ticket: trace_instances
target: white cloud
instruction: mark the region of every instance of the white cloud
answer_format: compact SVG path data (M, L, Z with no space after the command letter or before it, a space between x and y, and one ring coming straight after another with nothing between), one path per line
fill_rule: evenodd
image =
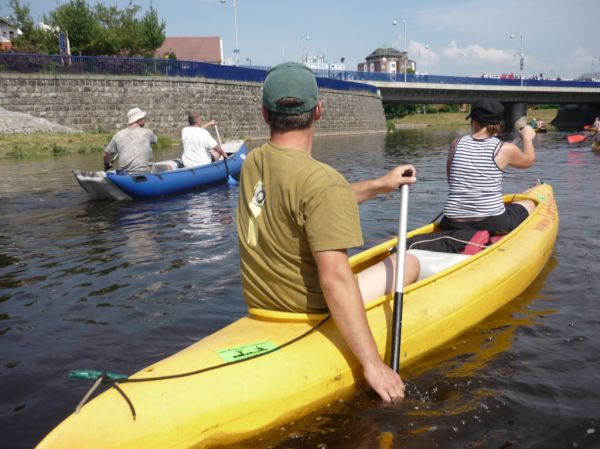
M517 53L512 50L505 50L490 48L485 48L477 44L472 44L462 48L458 46L457 41L451 41L441 52L443 57L459 63L473 64L477 64L481 63L497 65L511 65Z
M414 41L409 41L408 53L411 58L415 59L419 62L423 63L434 64L438 62L440 58L438 54L426 44Z
M436 51L432 50L429 45L419 42L413 41L409 41L408 51L409 57L415 61L417 65L417 72L421 73L429 71L435 68L440 58Z

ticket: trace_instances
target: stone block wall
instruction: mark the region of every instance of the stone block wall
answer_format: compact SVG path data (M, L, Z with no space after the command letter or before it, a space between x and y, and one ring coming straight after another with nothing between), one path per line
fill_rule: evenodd
M261 113L261 84L257 83L196 78L115 76L14 74L2 73L0 77L0 107L11 111L27 113L73 128L85 131L103 130L112 132L125 126L126 110L136 106L148 112L147 127L159 133L177 137L182 127L187 125L186 112L193 110L198 111L204 119L218 119L221 137L263 138L268 136L268 129L263 121ZM321 88L320 94L326 111L316 130L317 135L330 135L354 133L381 132L387 130L381 98L371 92L343 91Z

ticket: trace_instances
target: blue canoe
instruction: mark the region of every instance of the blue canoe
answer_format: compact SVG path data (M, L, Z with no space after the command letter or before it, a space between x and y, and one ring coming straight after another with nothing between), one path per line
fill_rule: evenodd
M94 199L111 199L115 200L132 199L147 199L184 192L198 187L227 181L230 176L234 178L238 177L247 153L246 144L241 140L224 142L223 148L229 156L226 161L221 160L215 163L201 166L186 168L178 168L178 161L172 160L153 163L154 172L131 174L123 173L113 170L105 172L87 172L76 170L72 171L83 189Z

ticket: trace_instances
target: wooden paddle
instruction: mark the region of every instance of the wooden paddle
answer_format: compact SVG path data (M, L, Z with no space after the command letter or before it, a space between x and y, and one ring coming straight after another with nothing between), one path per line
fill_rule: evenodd
M223 159L225 166L228 178L227 179L228 184L233 185L237 185L238 183L230 174L229 168L228 167L226 154ZM219 145L222 150L222 146L220 137L216 123L214 125Z
M409 185L405 184L401 186L401 196L400 213L398 231L397 258L396 269L396 287L394 296L392 330L391 353L390 367L399 373L400 367L400 353L402 322L404 271L406 250L407 218ZM403 173L403 176L412 176L412 170L408 170Z

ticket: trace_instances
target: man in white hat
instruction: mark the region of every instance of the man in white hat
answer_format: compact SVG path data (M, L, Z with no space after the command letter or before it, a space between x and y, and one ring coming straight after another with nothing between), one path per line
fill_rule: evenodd
M151 130L144 128L146 113L138 107L128 110L127 117L127 127L117 132L113 137L105 149L104 156L104 167L106 171L112 167L111 163L116 154L118 155L120 169L128 173L137 173L148 172L152 170L153 153L151 145L157 143L157 137Z

